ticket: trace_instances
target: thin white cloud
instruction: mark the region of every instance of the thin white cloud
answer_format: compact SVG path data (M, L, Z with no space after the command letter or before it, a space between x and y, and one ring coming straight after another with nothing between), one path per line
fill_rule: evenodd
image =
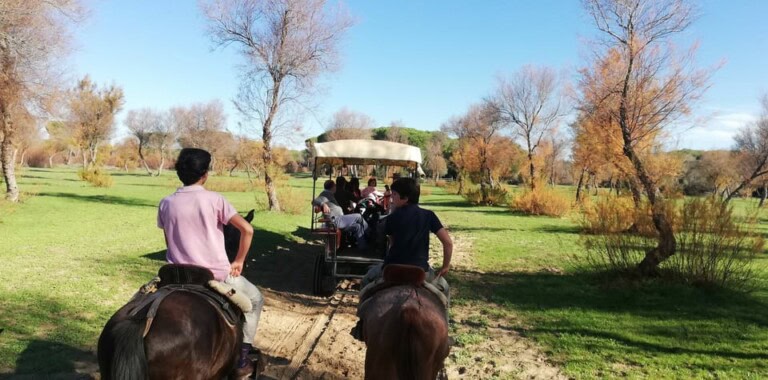
M733 138L739 129L750 124L757 119L756 115L751 113L740 111L725 111L721 110L715 112L709 117L704 120L700 120L692 127L687 127L681 126L677 128L678 132L674 134L674 147L680 149L684 148L709 150L716 149L728 149L732 148L734 142Z

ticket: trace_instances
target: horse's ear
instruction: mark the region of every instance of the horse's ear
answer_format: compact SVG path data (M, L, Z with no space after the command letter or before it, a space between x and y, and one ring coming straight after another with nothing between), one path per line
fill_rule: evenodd
M252 210L250 210L244 218L244 219L250 223L253 220L255 211L253 208Z

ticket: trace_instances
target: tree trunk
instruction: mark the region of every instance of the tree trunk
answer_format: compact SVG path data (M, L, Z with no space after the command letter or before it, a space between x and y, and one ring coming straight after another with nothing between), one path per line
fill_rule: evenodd
M530 184L531 190L535 190L536 186L535 173L535 169L533 161L533 154L531 150L529 148L528 155L529 166Z
M587 171L586 167L584 167L581 172L579 178L576 191L576 201L580 203L582 200L581 195L581 191L584 181L585 174Z
M635 205L635 208L639 208L641 205L642 196L638 185L635 180L631 179L628 182L632 196L634 205Z
M658 243L656 247L646 252L644 259L639 263L638 268L642 275L655 275L658 270L658 265L676 253L676 239L671 225L667 219L661 199L657 199L658 188L649 175L641 160L634 151L633 142L628 123L629 118L627 106L630 80L633 69L634 56L630 53L627 70L625 75L619 108L619 123L624 144L623 153L631 162L636 171L639 180L644 188L651 207L654 226L658 233Z
M14 164L15 160L12 143L15 136L14 125L10 113L6 111L6 106L0 103L0 110L2 113L2 119L4 135L0 148L0 160L2 164L2 168L4 179L6 186L6 199L12 202L18 202L19 198L19 189L16 181Z
M758 207L762 207L763 206L767 196L768 196L768 182L764 182L762 186L761 196L760 197L760 201Z
M233 166L229 169L229 176L231 177L233 176L233 172L239 165L239 163L236 159L235 162Z
M458 174L458 186L457 195L462 195L464 191L464 177L462 173L460 171Z
M251 186L255 185L254 184L250 173L251 171L250 164L246 163L244 164L247 176L247 178Z
M26 156L27 150L28 149L24 149L22 152L19 162L19 166L22 167L26 166L25 163Z
M143 151L143 144L140 140L138 147L138 152L140 159L140 161L144 167L147 173L147 174L151 176L153 174L148 165L144 156Z
M280 206L276 191L276 187L270 174L273 165L272 149L271 145L272 139L272 133L271 124L278 110L279 95L280 87L280 82L276 81L273 88L271 103L268 115L264 122L262 134L263 144L263 152L262 156L265 170L264 171L265 184L270 211L281 211Z
M164 168L164 161L165 155L163 150L161 150L160 155L160 163L159 163L156 176L161 176Z
M98 147L95 143L94 145L90 147L90 164L95 167L97 156Z

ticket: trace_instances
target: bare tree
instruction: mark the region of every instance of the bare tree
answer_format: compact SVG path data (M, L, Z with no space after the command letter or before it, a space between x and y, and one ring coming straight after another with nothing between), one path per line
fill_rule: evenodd
M443 155L443 144L446 137L441 133L437 133L427 142L426 153L426 167L430 172L434 180L436 181L447 172L447 163Z
M408 139L407 135L403 132L404 124L400 121L392 121L389 125L386 131L386 135L385 137L387 141L389 141L406 144L408 143Z
M160 118L152 131L152 135L150 141L151 144L158 152L160 159L158 166L156 175L159 176L161 175L165 165L165 159L169 153L178 136L178 131L173 122L172 113L169 111L159 114Z
M121 110L124 103L124 97L122 89L113 85L101 89L87 76L78 82L77 86L71 92L69 102L69 115L68 126L73 129L75 138L81 149L84 169L96 163L98 147L104 142L109 140L114 130L115 115Z
M368 115L350 110L346 108L342 108L334 114L331 121L326 130L326 137L328 141L347 139L363 139L370 140L372 135L372 130L374 126L374 121Z
M150 141L157 124L161 122L162 115L148 108L144 108L137 110L132 110L128 111L124 123L133 136L137 139L137 148L140 162L145 169L148 175L154 174L149 167L145 155L150 146Z
M237 108L245 115L260 123L262 132L265 184L270 209L279 211L280 207L274 182L270 173L273 166L272 148L274 131L286 122L285 115L281 115L280 110L298 102L302 97L309 94L321 73L336 68L337 46L343 34L351 25L350 19L339 9L333 12L327 11L326 0L208 0L202 2L202 9L209 22L209 31L214 42L222 46L237 44L245 60L243 79L236 103Z
M768 93L762 97L762 115L756 122L741 129L735 138L735 149L738 153L742 174L742 179L733 191L729 192L725 201L729 201L744 188L749 186L755 180L768 174Z
M515 136L522 140L527 151L529 168L530 185L533 190L536 186L536 170L534 164L534 155L542 140L557 124L562 116L561 109L561 97L556 73L551 68L539 68L531 66L525 66L510 78L499 78L498 90L493 102L498 109L503 121L511 127Z
M464 166L476 157L480 180L480 189L484 203L488 201L490 191L495 185L491 163L496 139L504 126L497 108L495 104L487 101L479 104L472 105L463 117L453 120L444 126L444 132L452 134L458 137L460 141L460 151L453 152L464 156L458 158L464 162Z
M590 117L600 118L606 127L618 126L623 144L622 153L628 158L634 169L634 176L643 189L652 209L652 220L659 235L657 246L647 252L638 268L642 274L655 274L659 264L675 253L676 243L673 228L664 211L660 189L648 169L645 156L639 151L643 144L653 146L671 124L689 112L691 104L700 98L707 85L711 71L693 69L692 50L686 55L676 54L669 42L671 38L687 29L693 19L694 9L684 0L584 0L584 5L603 37L601 41L605 49L596 52L593 66L582 71L583 110L587 110Z
M2 0L0 4L0 137L0 160L6 186L6 198L14 202L18 201L19 194L14 168L13 147L17 138L17 121L25 114L43 114L47 109L49 97L57 89L60 76L56 69L57 65L68 50L69 33L68 24L72 21L79 21L85 13L77 0Z
M562 163L562 157L565 152L568 143L565 138L555 133L553 133L548 140L548 144L550 145L550 153L547 158L547 162L549 178L549 182L551 186L557 185L557 180L558 176L557 173L558 165Z
M211 151L216 150L215 141L217 132L225 131L226 117L224 113L222 102L215 100L207 103L199 103L193 104L188 107L175 107L171 109L170 123L179 131L179 142L182 147L191 147L205 149Z

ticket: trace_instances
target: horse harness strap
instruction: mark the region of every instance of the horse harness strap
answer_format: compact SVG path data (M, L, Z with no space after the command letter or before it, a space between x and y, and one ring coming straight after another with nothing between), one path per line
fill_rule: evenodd
M156 292L148 294L133 307L129 313L129 317L134 318L139 317L139 314L149 306L145 316L146 320L145 328L142 335L144 337L148 334L154 318L160 305L166 297L174 292L181 291L200 295L208 302L223 316L230 327L234 327L239 322L243 315L240 309L223 296L201 285L191 284L171 284L160 287Z

